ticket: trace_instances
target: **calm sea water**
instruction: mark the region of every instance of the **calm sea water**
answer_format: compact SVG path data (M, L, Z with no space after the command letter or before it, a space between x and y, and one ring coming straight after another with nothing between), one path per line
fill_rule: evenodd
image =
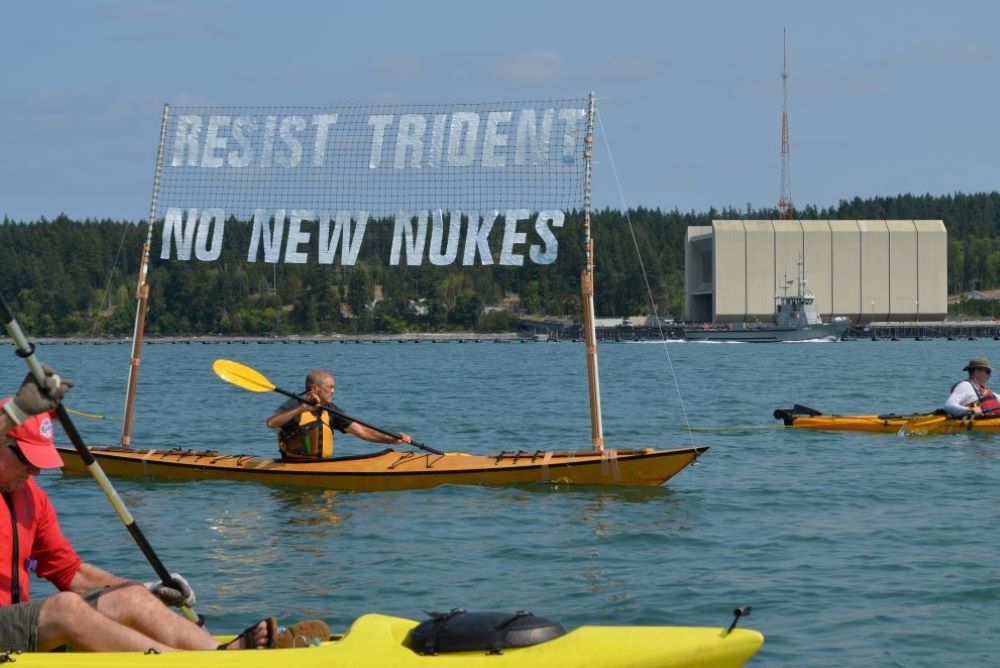
M655 490L445 487L412 492L336 493L220 482L180 483L120 480L115 484L164 563L192 581L211 629L236 630L269 613L287 620L320 615L340 630L365 611L421 618L423 609L530 610L565 623L726 625L737 605L754 607L746 624L764 632L768 640L752 666L879 666L996 665L1000 660L1000 561L1000 437L980 433L918 438L784 430L771 416L773 409L803 403L828 412L918 411L939 405L969 357L985 355L1000 362L1000 342L983 340L774 344L611 344L600 349L606 437L611 447L679 447L695 442L712 446L702 461ZM183 446L270 455L275 441L262 422L282 397L245 392L214 377L210 362L221 356L249 364L285 389L298 390L306 369L329 366L338 376L337 400L347 411L387 429L404 430L438 449L487 453L509 448L588 448L589 430L583 345L565 342L545 344L402 344L148 345L142 365L135 442L146 447ZM91 478L44 474L41 481L60 510L63 527L86 559L129 577L153 579L150 569ZM120 418L129 351L127 346L40 346L39 356L79 382L69 407ZM120 422L76 419L78 429L92 443L116 442ZM23 369L11 348L0 359L0 371L11 392ZM342 436L338 452L363 453L373 446ZM35 596L51 593L48 583L38 583Z

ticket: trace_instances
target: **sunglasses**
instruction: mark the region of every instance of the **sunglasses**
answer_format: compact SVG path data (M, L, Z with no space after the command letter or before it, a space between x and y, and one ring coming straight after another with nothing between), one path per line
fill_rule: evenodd
M14 444L8 444L8 447L24 465L30 467L34 465L28 460L18 446Z

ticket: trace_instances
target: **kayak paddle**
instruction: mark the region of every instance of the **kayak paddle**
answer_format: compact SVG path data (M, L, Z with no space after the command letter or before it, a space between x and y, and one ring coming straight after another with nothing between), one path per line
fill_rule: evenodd
M257 393L270 392L276 392L292 398L302 400L302 396L274 386L264 375L252 368L234 361L220 358L213 363L213 371L222 379L241 388ZM399 434L389 432L364 422L346 414L328 405L319 406L332 414L342 417L395 439L401 438ZM432 454L441 455L445 453L417 441L412 441L408 444Z
M170 573L156 554L98 462L83 441L63 404L59 403L55 410L57 416L64 430L90 472L106 496L159 578L166 586L177 588ZM41 364L34 354L35 348L27 339L2 295L0 295L0 315L11 338L15 344L17 355L23 359L40 387L44 388L45 373ZM184 615L193 622L200 623L199 617L190 607L180 606Z

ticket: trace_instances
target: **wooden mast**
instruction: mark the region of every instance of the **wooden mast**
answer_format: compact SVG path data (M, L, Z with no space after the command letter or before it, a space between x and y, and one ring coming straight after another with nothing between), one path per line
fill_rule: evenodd
M148 271L150 251L154 224L156 217L158 193L169 112L169 104L165 104L162 117L160 138L154 174L153 188L146 239L143 246L136 292L137 300L137 307L134 327L132 348L121 439L121 447L130 448L135 397L141 358L141 352L148 302L149 289L146 279Z
M589 96L587 129L585 138L584 155L584 239L585 267L581 274L581 280L583 315L583 326L585 335L593 449L602 452L604 444L601 412L594 309L593 252L593 240L590 234L590 220L593 131L596 105L594 91Z

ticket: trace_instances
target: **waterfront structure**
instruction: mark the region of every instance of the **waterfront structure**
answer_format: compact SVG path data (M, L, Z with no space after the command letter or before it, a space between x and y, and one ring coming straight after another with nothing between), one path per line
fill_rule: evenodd
M687 229L685 249L685 319L692 322L734 323L772 320L776 300L795 279L797 264L801 259L818 312L825 319L843 315L858 324L880 321L942 320L947 314L947 232L942 220L713 220L711 226L692 226Z

